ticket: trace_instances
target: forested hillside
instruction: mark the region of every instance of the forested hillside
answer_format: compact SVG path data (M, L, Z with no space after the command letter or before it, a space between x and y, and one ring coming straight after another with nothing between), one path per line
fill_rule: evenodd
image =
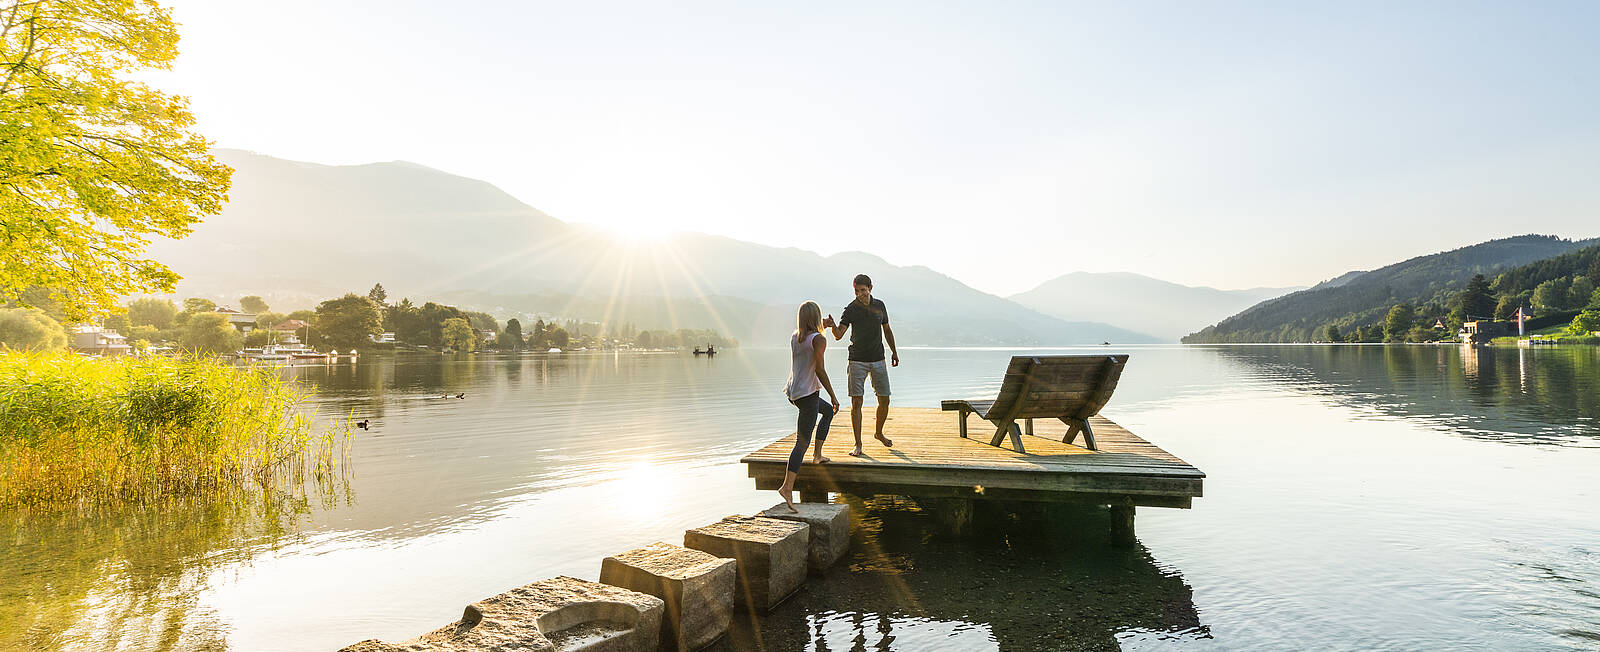
M1573 241L1546 235L1525 235L1497 240L1412 259L1354 276L1341 285L1325 284L1258 304L1182 340L1186 343L1261 342L1288 342L1325 340L1329 325L1344 333L1355 333L1363 327L1382 333L1387 315L1398 305L1414 313L1414 320L1435 314L1441 318L1451 313L1451 305L1475 274L1491 278L1518 267L1516 278L1503 282L1516 286L1516 294L1541 273L1534 271L1523 272L1519 266L1574 253L1573 266L1585 254L1575 251L1599 243L1600 239Z

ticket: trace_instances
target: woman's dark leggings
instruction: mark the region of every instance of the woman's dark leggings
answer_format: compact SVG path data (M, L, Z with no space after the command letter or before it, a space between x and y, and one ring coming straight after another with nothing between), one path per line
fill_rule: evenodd
M831 403L820 398L820 391L791 401L799 410L796 432L797 434L795 446L787 462L787 471L798 472L806 450L810 446L814 429L817 441L825 441L834 413Z

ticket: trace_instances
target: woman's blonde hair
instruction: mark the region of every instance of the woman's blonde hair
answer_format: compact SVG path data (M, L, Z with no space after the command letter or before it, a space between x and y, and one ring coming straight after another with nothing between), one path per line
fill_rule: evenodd
M821 308L815 301L806 301L799 306L797 317L797 334L809 334L821 331Z

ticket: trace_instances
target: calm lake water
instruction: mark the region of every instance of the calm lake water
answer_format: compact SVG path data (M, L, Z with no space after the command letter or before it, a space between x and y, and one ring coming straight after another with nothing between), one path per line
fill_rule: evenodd
M1418 346L1154 346L1068 349L907 349L893 376L896 406L936 407L940 399L993 394L1008 356L1026 352L1132 354L1107 416L1208 472L1204 496L1189 510L1140 508L1137 550L1107 547L1105 515L1091 511L1044 526L1024 515L994 523L969 540L939 536L930 516L909 500L879 499L862 505L853 556L755 626L741 626L722 649L818 650L1049 649L1594 650L1600 641L1600 349L1482 350ZM78 518L0 516L0 648L328 650L372 636L396 642L450 623L467 603L555 574L597 579L602 557L655 541L681 542L682 530L773 505L775 493L756 491L737 458L787 433L793 410L778 394L788 365L787 351L743 349L709 359L666 353L366 357L356 364L289 368L284 373L313 388L318 414L368 417L374 428L357 436L348 493L261 504L182 504ZM843 347L831 348L830 367L842 381Z

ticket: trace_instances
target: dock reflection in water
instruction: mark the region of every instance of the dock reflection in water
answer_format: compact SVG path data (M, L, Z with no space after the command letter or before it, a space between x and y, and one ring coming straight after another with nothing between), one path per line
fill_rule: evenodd
M839 651L854 650L1093 650L1139 649L1141 641L1210 639L1196 611L1191 589L1176 570L1159 566L1145 548L1117 548L1107 544L1108 514L1102 509L1063 506L999 508L988 504L978 511L974 537L943 536L937 520L912 500L878 497L866 502L847 496L853 508L852 554L824 576L810 576L805 587L761 620L736 622L733 631L714 650L746 649Z

